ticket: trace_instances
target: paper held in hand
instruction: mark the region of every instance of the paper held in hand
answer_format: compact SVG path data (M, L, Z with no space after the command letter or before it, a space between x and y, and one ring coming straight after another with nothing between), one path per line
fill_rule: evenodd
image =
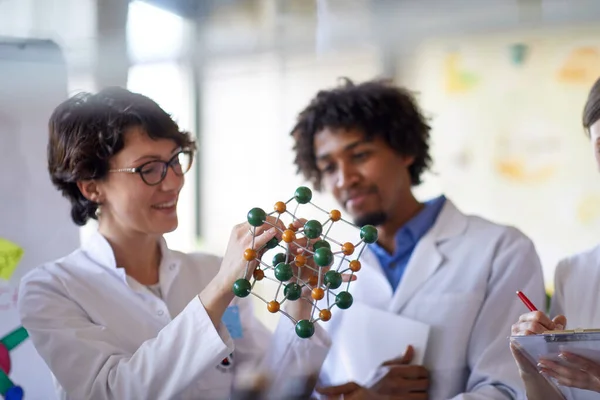
M361 385L366 385L375 378L378 368L382 363L402 356L406 350L407 346L412 345L415 351L414 357L411 364L422 365L430 330L429 325L357 302L349 312L339 314L341 319L334 335L335 339L323 369L330 372L327 377L322 377L325 385L337 385L353 381Z

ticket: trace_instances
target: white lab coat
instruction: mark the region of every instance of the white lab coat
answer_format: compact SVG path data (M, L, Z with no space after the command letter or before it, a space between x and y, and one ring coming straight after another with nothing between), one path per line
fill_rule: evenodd
M309 340L297 338L293 324L282 317L274 336L254 317L250 298L233 300L239 307L243 332L243 338L233 340L223 324L215 328L197 296L215 275L220 265L220 259L206 254L186 254L169 250L161 240L162 258L159 275L162 299L154 295L149 289L126 276L123 268L117 268L111 246L97 232L83 247L66 257L35 269L23 278L20 288L19 309L24 327L28 330L34 345L54 375L60 397L64 399L225 399L229 397L234 376L243 366L258 369L261 363L277 380L295 373L319 369L331 344L326 332L317 325L315 335ZM231 354L230 365L221 362Z
M600 245L585 252L567 258L560 261L555 271L555 291L551 303L550 316L555 316L561 314L567 317L567 329L584 328L600 328ZM572 400L591 400L600 398L600 393L592 392L574 388L560 387L566 397Z
M448 199L434 225L417 244L397 289L394 293L375 255L370 251L364 252L361 260L363 267L358 274L358 279L349 287L355 302L363 302L367 305L431 325L430 335L424 357L424 365L430 372L431 384L428 399L506 399L524 396L524 389L515 363L509 350L510 327L526 309L514 292L524 290L535 304L544 304L544 289L541 265L532 241L514 228L498 225L477 217L464 215ZM325 327L329 332L334 343L343 335L353 335L353 332L343 332L336 329L343 317L353 312L351 308L335 312ZM320 377L325 381L329 380L329 373L340 361L327 357ZM389 331L376 334L394 335ZM372 341L378 338L374 332Z

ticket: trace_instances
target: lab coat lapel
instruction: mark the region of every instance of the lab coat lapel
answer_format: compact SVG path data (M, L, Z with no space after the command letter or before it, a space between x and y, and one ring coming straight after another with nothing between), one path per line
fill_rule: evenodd
M398 314L414 295L423 285L444 263L446 258L439 250L438 245L445 240L463 233L467 226L467 217L463 214L447 199L436 221L432 227L420 240L414 250L398 287L392 298L388 310Z
M350 293L362 302L371 306L381 309L386 309L393 295L392 290L375 254L367 247L360 256L360 260L362 268L357 274L357 280L350 285Z
M161 258L161 262L159 268L159 279L161 290L163 294L163 298L166 299L173 283L178 275L180 264L180 260L176 252L171 251L168 247L164 238L160 238Z

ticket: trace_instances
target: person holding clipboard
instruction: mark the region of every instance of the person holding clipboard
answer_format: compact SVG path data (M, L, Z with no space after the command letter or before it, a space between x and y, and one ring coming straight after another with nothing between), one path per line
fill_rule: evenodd
M18 306L23 325L27 329L35 347L54 375L60 399L229 399L237 378L246 370L264 372L274 383L285 382L295 376L318 372L331 344L328 334L317 324L311 339L299 339L287 317L281 319L274 336L254 317L250 298L235 298L231 286L245 273L252 274L254 267L248 268L242 254L253 243L257 249L281 233L265 224L257 228L254 243L250 223L244 222L233 228L224 258L200 253L183 253L169 249L163 236L178 227L177 204L185 173L190 170L195 147L190 134L181 130L168 114L149 98L120 88L107 88L96 94L79 94L65 101L55 109L49 124L48 169L53 183L72 204L71 217L78 226L92 219L98 220L98 230L73 253L32 270L21 281ZM311 310L309 302L288 302L286 312L298 319L309 318ZM273 227L282 223L274 220L267 220Z
M540 334L550 330L563 330L569 326L573 328L593 328L600 327L600 313L598 312L600 279L600 245L587 251L567 258L558 263L555 274L555 292L551 302L550 317L535 308L533 304L528 305L530 312L522 315L512 327L512 336ZM536 366L530 362L513 342L511 349L525 384L528 398L549 400L566 398L570 400L600 399L600 365L586 358L568 353L558 355L564 360L563 364L541 358ZM598 79L590 90L583 112L583 126L591 140L592 147L598 167L600 168L600 79ZM545 377L553 378L561 388L559 393Z

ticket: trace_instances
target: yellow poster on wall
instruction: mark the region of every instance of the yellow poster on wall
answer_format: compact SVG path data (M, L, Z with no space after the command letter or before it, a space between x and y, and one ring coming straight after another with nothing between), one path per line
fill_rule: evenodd
M596 47L581 47L573 49L568 55L565 61L557 73L557 79L559 83L583 85L588 86L594 83L600 76L600 50Z
M452 94L464 93L475 88L479 81L479 77L475 73L464 70L462 56L459 52L451 52L446 55L444 62L444 66L445 88L447 93Z
M18 265L24 253L24 251L21 247L14 243L5 239L0 238L0 278L8 281L11 277L13 273Z

